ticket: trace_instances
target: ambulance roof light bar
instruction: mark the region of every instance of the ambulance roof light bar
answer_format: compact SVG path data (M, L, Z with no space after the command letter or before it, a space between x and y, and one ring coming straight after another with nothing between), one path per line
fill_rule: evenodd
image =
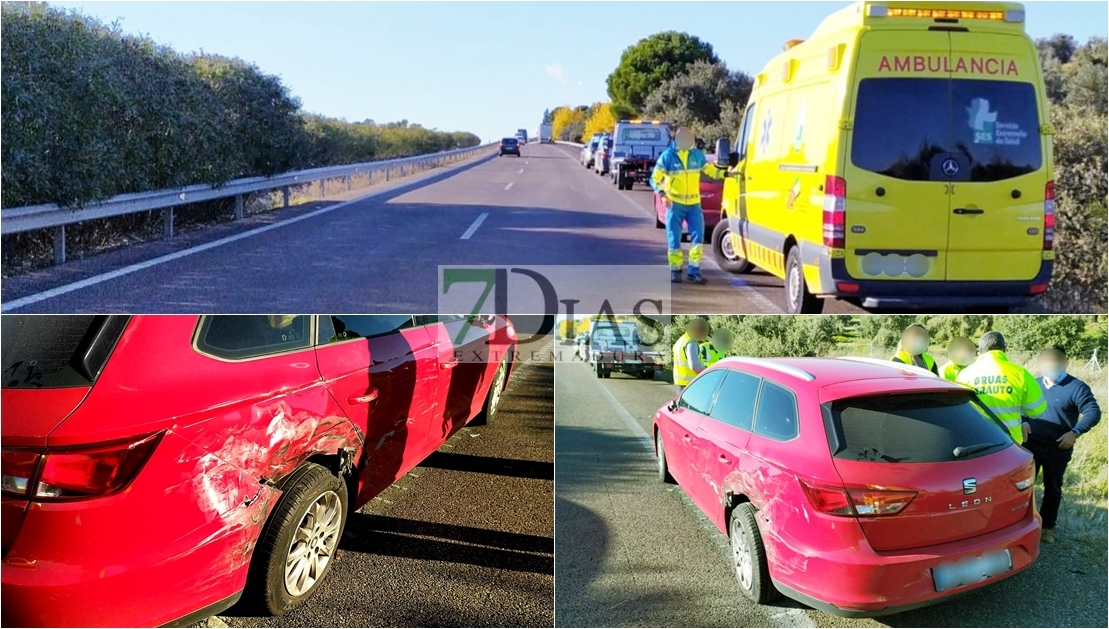
M931 18L942 19L969 19L1003 21L1013 23L1023 23L1025 19L1025 11L1021 10L990 11L974 10L948 9L906 8L875 4L869 4L867 8L867 16L876 18L899 17Z

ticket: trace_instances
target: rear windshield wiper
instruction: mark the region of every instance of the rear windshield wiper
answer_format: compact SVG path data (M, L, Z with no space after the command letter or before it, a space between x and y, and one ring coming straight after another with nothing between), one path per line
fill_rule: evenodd
M953 451L954 458L959 458L996 447L1005 445L1001 443L985 443L962 447L964 446L956 447Z

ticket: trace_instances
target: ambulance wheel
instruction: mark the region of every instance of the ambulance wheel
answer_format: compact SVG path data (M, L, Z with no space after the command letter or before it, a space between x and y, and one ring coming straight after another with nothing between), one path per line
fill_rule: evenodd
M790 249L787 256L785 268L785 290L787 314L820 314L823 309L824 302L810 293L807 288L804 277L799 248L795 246Z
M753 265L735 250L730 237L729 219L722 218L721 222L717 224L712 233L712 248L718 264L726 273L741 274L749 272Z

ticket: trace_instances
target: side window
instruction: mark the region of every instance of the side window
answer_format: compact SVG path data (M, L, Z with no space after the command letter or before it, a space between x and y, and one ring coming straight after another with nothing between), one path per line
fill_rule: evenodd
M761 378L748 374L736 371L729 371L721 387L711 414L713 418L728 425L747 430L751 430Z
M763 436L780 441L787 441L799 435L796 400L793 393L778 385L768 382L764 382L759 397L754 428L754 432Z
M735 149L738 153L741 162L746 158L751 135L751 129L753 125L752 119L755 113L756 103L751 103L746 109Z
M717 390L724 377L726 370L722 369L717 369L707 373L691 382L682 393L678 403L679 407L703 414L709 414Z
M311 317L303 315L210 315L201 318L195 340L196 349L205 354L228 360L240 360L285 352L308 347L311 343L310 331Z
M327 316L320 316L320 323L318 337L320 344L334 343L359 338L371 338L413 327L415 324L412 315L337 315Z

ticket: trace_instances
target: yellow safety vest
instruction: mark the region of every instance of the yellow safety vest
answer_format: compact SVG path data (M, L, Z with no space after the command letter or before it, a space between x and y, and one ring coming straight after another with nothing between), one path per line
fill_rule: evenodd
M725 357L724 353L714 348L710 341L700 344L702 363L706 368L717 362Z
M685 353L685 348L692 340L688 334L683 334L674 345L672 349L673 355L673 372L674 384L680 386L686 386L697 375L692 366L689 362Z
M949 381L956 382L958 376L965 368L965 366L961 366L949 361L941 367L940 372L941 377Z
M916 366L911 356L907 351L901 350L891 360L895 358L899 360L903 363L912 366ZM921 355L928 370L933 370L935 366L935 359L930 355L926 353Z
M685 205L695 205L700 203L700 185L702 172L713 179L722 180L726 175L726 170L717 169L715 165L708 162L704 152L698 148L686 151L671 148L664 152L657 161L651 177L657 189L665 191L671 201Z
M1005 353L995 349L983 355L960 372L956 381L970 386L976 390L980 399L1003 423L1017 443L1022 443L1022 417L1038 417L1047 410L1047 404L1039 384L1028 370L1009 361Z

